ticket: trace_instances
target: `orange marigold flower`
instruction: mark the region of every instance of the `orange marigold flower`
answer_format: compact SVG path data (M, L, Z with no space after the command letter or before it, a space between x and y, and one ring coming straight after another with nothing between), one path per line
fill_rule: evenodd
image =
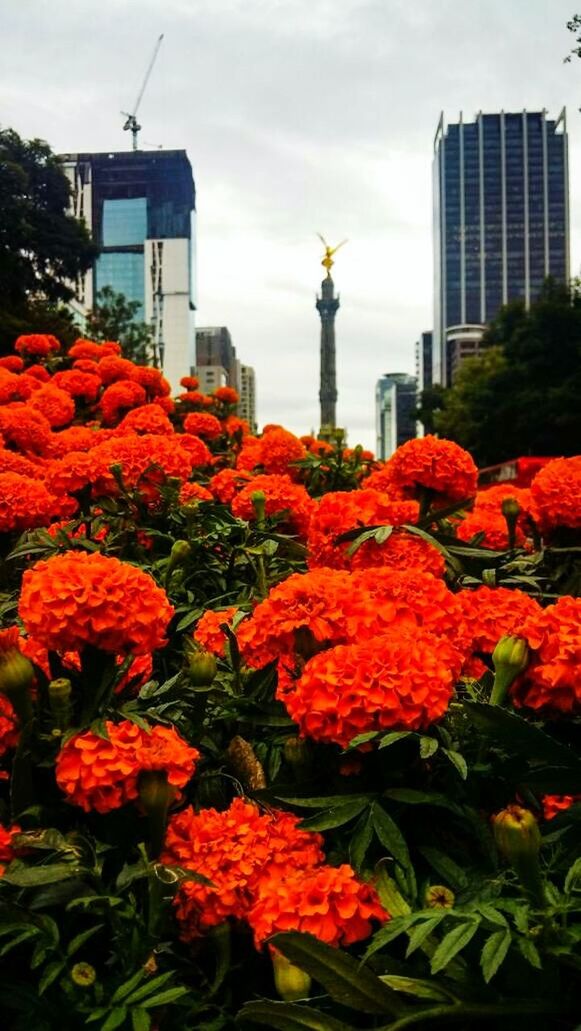
M121 352L121 347L119 343L112 341L106 341L102 343L98 343L87 339L78 338L71 347L68 352L69 357L75 359L89 359L97 361L106 356L111 355L119 355Z
M149 397L153 399L161 399L165 398L170 394L171 390L169 382L165 379L160 370L149 366L134 366L131 378L145 389Z
M57 387L66 392L72 397L83 401L90 404L96 401L102 386L100 377L90 372L84 372L74 367L73 369L57 372L52 379L52 383Z
M531 495L537 511L541 528L546 532L560 527L581 528L581 455L569 458L561 458L547 463L536 475L531 484Z
M215 655L222 657L225 653L226 636L221 627L225 624L231 624L233 618L238 610L237 606L230 606L221 610L207 610L199 619L192 637L201 647Z
M6 369L11 372L17 374L24 369L24 361L19 355L9 355L7 356L0 357L0 368ZM49 376L48 372L46 376Z
M544 795L542 799L543 813L544 820L551 820L561 812L565 811L578 801L581 801L581 794L574 795Z
M78 651L88 644L110 652L139 654L152 651L166 644L165 631L174 611L165 593L146 572L115 558L82 551L72 551L42 560L24 573L18 611L27 632L51 651Z
M130 409L142 406L146 400L146 394L144 388L137 383L125 379L114 382L107 386L100 400L99 404L104 422L110 425L117 423L124 414Z
M180 506L185 506L194 501L213 501L214 497L210 491L199 483L191 482L187 482L181 487L178 500Z
M175 433L174 427L166 414L158 404L147 404L133 409L125 415L115 430L116 435L122 435L126 433L166 435L171 435Z
M10 701L4 694L0 693L0 757L10 750L17 746L19 738L19 730L18 719Z
M120 466L125 485L130 488L139 487L141 492L151 501L157 500L159 483L167 477L174 477L184 481L188 479L195 463L193 456L183 445L183 438L149 434L141 435L115 436L94 448L91 452L94 468L93 473L94 495L117 495L119 487L111 471L111 466Z
M36 463L15 452L0 448L0 473L13 472L32 479L42 479L44 467L41 463Z
M260 463L267 474L278 474L287 473L291 475L299 471L292 469L293 464L303 459L306 454L306 450L298 438L287 430L275 428L264 433L260 441Z
M208 487L216 499L222 504L230 504L236 495L251 478L250 474L242 470L226 468L217 473L209 480Z
M19 336L16 341L14 347L17 352L28 356L32 356L47 357L59 351L61 347L59 340L55 336L48 334L32 334Z
M243 438L250 434L250 427L247 421L234 415L229 415L222 423L223 430L231 437L239 433Z
M9 827L5 827L0 824L0 878L3 874L6 867L17 855L17 850L14 844L14 838L22 832L21 828L18 824L14 824Z
M184 421L184 429L186 433L190 433L196 435L201 438L212 440L218 438L222 433L222 427L219 421L214 415L207 413L194 412L187 415Z
M224 812L204 808L197 814L190 808L171 817L167 831L165 849L161 857L162 862L192 869L212 880L212 887L186 880L180 887L175 902L181 940L192 941L206 930L223 922L229 917L245 919L254 901L261 882L265 876L280 876L290 868L307 868L323 862L322 838L319 834L297 829L298 817L278 811L262 812L252 803L237 797Z
M34 392L29 402L30 407L44 415L52 428L59 428L70 424L75 415L75 404L70 394L49 382Z
M313 512L308 535L308 567L327 566L346 569L365 566L390 565L389 546L390 538L380 546L374 541L365 542L352 556L348 554L352 541L336 542L339 536L351 530L372 526L391 525L396 526L405 523L416 523L418 516L418 504L413 501L394 501L386 494L376 490L367 488L351 492L329 492L322 497Z
M35 378L42 383L50 382L51 378L51 374L45 366L39 364L35 364L28 367L26 371L27 376Z
M191 461L192 467L200 467L211 463L212 455L204 441L192 434L177 434L176 441L180 447L188 453Z
M180 379L180 385L184 387L188 391L194 391L198 389L199 383L199 378L194 376L185 376Z
M501 514L502 501L509 499L515 499L524 515L534 515L534 505L530 488L519 488L507 483L500 483L485 489L478 490L474 502L474 510L487 509Z
M382 472L387 490L391 484L395 490L401 490L406 497L418 498L422 488L433 491L447 499L458 500L470 497L476 493L478 470L470 454L454 442L429 435L409 440L399 447L387 462ZM374 473L368 482L379 478L379 473Z
M87 358L79 358L72 362L72 369L85 373L95 375L99 378L99 382L102 383L100 376L98 374L98 362ZM31 370L29 369L29 375Z
M14 472L2 472L0 476L0 532L21 531L47 525L50 521L51 517L58 509L57 499L49 492L44 484Z
M238 392L234 389L227 386L216 388L213 393L213 397L223 404L232 405L237 405L240 399Z
M491 654L502 636L523 636L523 630L528 620L542 612L540 605L534 598L517 589L513 590L501 587L493 588L482 586L474 590L463 590L457 595L462 613L462 637L466 634L472 643L471 652Z
M71 452L87 451L110 437L111 431L98 429L87 426L73 425L51 436L49 454L55 458L59 458Z
M372 933L374 923L384 923L390 917L382 906L374 886L358 880L354 870L347 864L335 868L326 864L309 869L292 869L283 876L270 876L261 884L256 901L248 916L248 921L254 932L256 948L260 948L268 938L278 932L295 931L309 934L334 947L347 946L366 938Z
M506 550L510 546L507 523L500 509L496 511L491 509L479 507L466 515L458 525L456 531L458 539L470 543L477 534L485 534L479 542L482 547L497 550ZM523 547L526 543L526 536L518 522L515 528L515 547Z
M160 407L162 411L169 415L175 411L176 405L174 399L168 396L157 396L152 399L152 403Z
M263 492L265 496L265 511L267 516L283 516L283 522L293 531L306 538L311 517L316 505L302 485L294 483L288 475L265 474L253 477L232 500L232 513L237 517L252 522L256 517L252 497L255 492Z
M444 715L452 698L461 663L460 653L448 640L418 628L407 632L401 627L396 634L387 634L362 644L340 645L317 654L307 661L292 690L285 690L282 700L290 716L299 724L301 735L319 741L336 743L345 748L360 733L395 729L416 730L428 727Z
M106 355L99 360L98 369L98 373L102 381L106 385L111 384L117 381L133 381L136 367L133 362L117 355Z
M0 434L6 443L27 454L28 453L40 455L46 453L51 439L51 426L43 414L22 403L16 403L6 407L0 407Z
M94 471L94 461L90 452L82 451L68 453L62 458L49 461L43 471L44 481L49 491L58 496L77 493L92 482Z
M78 734L68 740L59 753L56 764L56 781L70 803L79 806L87 812L94 810L100 813L106 813L136 799L139 793L139 774L145 771L160 771L166 773L168 783L178 789L184 787L194 774L199 751L185 742L174 728L157 725L145 730L126 720L118 724L106 720L107 741L89 730Z
M554 604L535 611L525 623L520 635L526 639L533 653L529 664L523 675L512 685L515 704L535 709L545 709L555 712L569 713L581 710L581 599L563 595Z

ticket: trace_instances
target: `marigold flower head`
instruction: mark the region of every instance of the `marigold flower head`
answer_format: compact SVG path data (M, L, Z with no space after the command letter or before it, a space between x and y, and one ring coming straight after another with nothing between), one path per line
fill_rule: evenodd
M100 813L106 813L136 799L139 793L138 784L140 774L145 771L160 771L166 773L168 783L177 788L183 788L194 774L199 751L186 743L173 727L153 726L147 731L126 720L118 724L109 721L105 724L108 741L88 730L76 735L68 740L59 753L56 764L56 782L71 803L79 806L87 812L94 810Z
M234 389L228 386L224 386L216 389L213 393L213 397L215 398L220 402L227 405L237 405L240 399L238 392Z
M547 463L536 475L531 484L531 493L542 530L546 532L560 527L577 528L581 527L581 455L569 458L561 458Z
M32 394L29 403L30 407L44 415L52 428L59 428L70 424L75 415L75 404L70 394L51 383L43 386Z
M60 458L71 452L87 451L110 437L111 431L103 430L88 426L74 425L51 435L49 454L55 458Z
M458 500L470 497L476 493L478 470L470 454L454 442L428 435L424 437L409 440L399 447L387 462L384 468L384 478L386 485L391 484L395 490L401 490L405 497L418 498L422 488L428 489L447 499ZM378 474L372 474L375 479Z
M217 500L222 504L230 504L236 495L251 478L249 473L237 469L225 468L211 477L207 486Z
M5 369L16 374L20 373L24 368L24 361L19 355L8 355L6 356L0 357L0 368Z
M419 628L406 632L402 626L396 632L378 637L362 644L340 645L317 654L307 662L292 691L286 690L282 700L292 719L298 723L302 735L323 742L333 742L345 747L360 733L395 729L416 730L428 727L444 715L450 702L461 663L459 652L449 641Z
M16 403L6 407L0 407L0 434L6 443L27 454L43 455L47 451L51 438L51 427L45 416L40 412L25 404Z
M128 381L133 380L136 367L133 362L117 355L107 355L100 358L98 365L98 373L104 385L111 384L118 381Z
M313 512L308 535L308 562L310 569L322 566L347 569L365 566L390 565L389 553L389 539L382 546L372 541L365 542L352 556L348 554L352 541L336 542L339 536L351 530L372 526L391 525L395 526L417 521L419 509L415 501L393 501L388 495L376 490L366 488L351 492L329 492L322 497Z
M472 643L471 652L491 654L502 636L523 636L523 629L530 618L534 617L542 611L538 602L532 597L517 589L509 589L501 587L493 588L482 586L474 590L462 590L457 596L462 614L462 635L466 634Z
M211 492L205 487L198 483L189 481L181 487L178 500L180 506L186 506L192 502L201 501L213 501L214 498Z
M502 510L502 502L510 498L515 499L524 515L534 515L534 505L530 488L519 488L507 483L500 483L485 489L478 490L474 502L474 510L486 509L500 514Z
M581 794L574 795L544 795L542 799L543 813L544 820L550 820L554 818L561 812L565 811L578 801L581 801Z
M47 357L59 351L62 346L55 336L48 334L31 334L19 336L15 343L14 348L19 354L28 356Z
M500 511L480 507L467 514L458 525L456 531L459 540L470 542L478 534L485 534L480 541L480 546L495 550L506 550L509 546L509 534L506 520ZM523 547L526 543L526 536L521 526L517 524L515 528L515 547Z
M88 644L108 652L141 654L165 646L165 631L174 611L165 593L146 572L115 558L83 551L71 551L40 561L24 573L18 611L28 634L51 650L59 652L80 650Z
M222 433L222 427L218 419L213 415L209 413L192 412L185 417L184 424L184 429L186 433L190 433L204 439L211 440L218 438Z
M17 717L11 702L3 693L0 693L0 757L10 750L16 747L19 737L19 726Z
M98 374L98 362L87 358L78 358L72 362L72 369L88 374L97 375L101 384L103 382ZM28 371L30 374L30 369Z
M94 448L91 453L94 466L93 475L94 491L96 495L117 495L119 487L111 471L112 466L120 466L124 484L130 488L138 487L143 495L152 501L157 500L159 483L166 477L174 477L184 481L189 478L194 462L191 453L182 446L183 438L164 435L144 434L127 436L115 436Z
M382 906L374 886L358 880L354 870L348 865L333 867L326 864L308 869L291 869L284 877L271 876L261 884L256 901L248 916L248 921L254 932L256 948L260 948L268 938L278 932L297 931L310 934L331 946L348 946L369 936L376 922L383 923L390 917Z
M122 435L126 433L165 435L171 435L175 433L174 427L166 414L158 404L146 404L133 409L126 414L116 428L116 435Z
M233 499L231 507L233 514L239 518L252 521L257 517L252 499L254 492L263 492L265 496L265 511L267 516L275 516L284 514L284 522L293 531L306 538L312 514L316 506L302 485L294 483L288 475L265 474L253 477Z
M25 396L23 398L23 393L21 389L21 377L10 372L4 369L0 369L0 405L7 405L14 401L19 401L26 400L31 392L24 391Z
M307 868L323 862L322 837L318 834L297 829L297 816L277 811L262 812L252 803L237 797L224 812L203 808L197 815L190 807L170 818L162 862L185 867L200 873L213 882L211 887L187 880L181 885L176 898L176 912L183 941L189 941L230 917L245 919L254 901L261 882L267 876L280 876L289 868Z
M194 406L203 408L212 406L212 399L208 396L194 389L188 389L186 393L179 395L178 399L189 406Z
M42 383L50 382L51 378L51 374L45 366L39 364L35 364L28 367L26 371L26 375L33 378Z
M238 610L236 606L230 606L221 610L207 610L198 621L192 639L205 650L219 657L225 655L226 636L221 627L225 624L231 624L233 618Z
M260 441L260 463L263 467L265 472L271 474L279 474L286 473L290 475L297 474L297 470L292 469L293 464L305 458L306 450L298 438L290 432L280 428L275 428L264 433Z
M581 711L581 598L564 596L544 609L537 608L524 623L521 633L532 651L531 661L522 677L513 684L514 702L529 708L565 713Z
M188 453L192 467L199 467L210 464L212 456L206 444L198 437L192 434L185 433L176 436L176 443L178 443L180 448Z
M188 391L194 391L198 389L199 383L199 378L194 376L185 376L180 379L180 385L184 387Z
M94 463L90 452L81 451L73 452L68 453L61 458L50 461L45 467L43 473L44 482L51 493L57 496L68 494L73 494L81 490L92 482L94 471Z
M223 431L232 437L236 434L240 434L243 439L250 434L250 427L247 421L235 415L229 415L222 422Z
M17 855L17 850L14 840L21 832L21 827L17 824L13 824L9 827L5 827L0 824L0 878L3 874L6 867Z
M102 385L100 377L90 372L84 372L76 368L58 372L52 377L52 382L55 386L69 394L72 398L80 400L88 404L94 403L97 399Z
M131 378L145 389L148 396L153 399L161 399L170 394L171 388L169 383L158 369L148 366L134 366Z
M175 401L170 396L157 396L152 399L152 404L157 406L168 415L174 413L176 406Z
M44 484L14 472L1 472L0 477L0 532L24 531L24 530L47 525L50 521L51 517L58 509L57 499L49 492Z
M99 404L104 422L109 425L117 423L124 414L129 410L143 405L146 400L146 394L144 388L137 383L127 380L119 380L107 386L100 400Z
M41 479L44 473L44 464L24 457L16 452L0 448L0 473L13 472L32 479Z
M82 338L78 338L71 347L68 352L69 357L75 359L89 359L97 361L108 355L118 355L122 352L119 342L107 341L100 343Z

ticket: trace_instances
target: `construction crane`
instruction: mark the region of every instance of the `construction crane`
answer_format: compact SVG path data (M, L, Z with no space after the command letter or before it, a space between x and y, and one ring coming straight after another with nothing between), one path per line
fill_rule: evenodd
M160 48L164 36L162 33L157 41L148 67L132 113L121 112L126 119L123 129L131 131L132 135L132 148L134 151L138 149L138 134L142 127L138 122L136 116Z

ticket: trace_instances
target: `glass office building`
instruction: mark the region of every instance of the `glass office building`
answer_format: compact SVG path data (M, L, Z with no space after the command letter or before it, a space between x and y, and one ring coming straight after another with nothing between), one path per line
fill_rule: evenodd
M569 278L568 166L566 116L564 109L556 120L548 119L546 111L478 115L474 121L446 125L441 115L434 142L434 323L433 382L449 385L462 358L477 353L484 326L508 300L521 299L528 305L537 296L548 275L562 282Z
M61 159L72 186L72 203L75 214L86 222L100 251L93 267L77 289L77 309L81 315L92 307L97 292L105 285L140 305L135 318L149 323L165 375L176 389L181 377L190 373L195 363L195 188L191 165L185 151L158 151L150 152L136 151L94 154L61 155Z
M376 458L383 460L388 459L400 445L416 436L416 424L414 414L417 404L417 377L402 373L384 374L377 382L375 395L376 431Z

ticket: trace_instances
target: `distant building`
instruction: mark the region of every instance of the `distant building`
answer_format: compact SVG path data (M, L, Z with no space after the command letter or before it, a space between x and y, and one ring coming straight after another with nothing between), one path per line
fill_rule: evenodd
M198 369L204 366L220 366L227 372L227 384L241 393L240 361L236 358L236 350L232 342L231 335L227 327L201 327L196 330L196 365Z
M490 114L479 113L473 122L446 123L441 115L434 142L434 309L433 382L450 385L462 359L478 353L484 326L496 315L502 304L521 298L527 306L538 296L544 280L550 276L563 283L569 279L569 224L568 145L565 108L556 120L548 119L546 111Z
M430 388L433 382L432 375L433 333L430 331L424 331L415 345L416 389L416 395L417 405L419 408L422 393ZM416 436L424 436L424 431L423 424L417 421L416 426Z
M205 365L203 366L195 366L193 372L199 381L199 390L201 393L208 394L220 387L229 385L227 371L220 365Z
M253 368L245 365L241 365L241 381L240 402L238 408L240 417L247 421L253 433L256 429L256 397L255 372Z
M375 395L376 429L376 457L383 460L388 459L403 442L416 437L416 423L414 415L417 403L417 382L416 377L403 373L384 374L377 382Z
M141 306L136 317L150 325L156 350L165 375L177 390L181 376L190 374L195 363L194 286L195 252L195 187L190 163L185 150L163 151L140 151L66 154L59 156L72 187L72 208L77 217L85 222L100 250L93 267L78 285L75 309L81 317L94 306L96 293L107 285Z

